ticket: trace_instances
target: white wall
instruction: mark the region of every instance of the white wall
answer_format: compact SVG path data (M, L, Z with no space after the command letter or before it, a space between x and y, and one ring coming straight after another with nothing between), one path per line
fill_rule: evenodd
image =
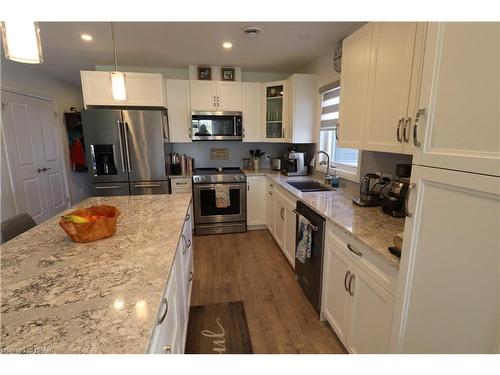
M160 73L166 78L173 79L189 79L189 67L181 68L169 68L147 67L141 67L119 66L120 71L137 72ZM241 71L241 81L252 82L265 82L283 80L289 77L289 73L258 72ZM95 71L110 71L114 70L114 66L108 65L99 65L95 66Z
M0 67L0 88L9 90L24 94L32 95L54 100L57 106L59 131L62 147L64 154L64 159L67 173L71 204L75 204L83 199L88 195L89 187L89 179L87 173L77 173L72 171L69 156L69 148L66 131L64 123L64 111L73 106L80 110L83 106L83 100L80 86L71 84L51 76L44 72L42 66L18 63L7 60L2 56ZM6 215L11 213L11 205L12 193L8 187L10 183L3 179L9 178L8 174L5 175L3 159L4 155L2 150L2 221L7 217L4 214L4 206L5 204Z

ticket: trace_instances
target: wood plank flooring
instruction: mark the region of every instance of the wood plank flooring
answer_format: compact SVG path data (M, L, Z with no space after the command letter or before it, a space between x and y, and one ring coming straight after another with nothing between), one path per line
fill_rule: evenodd
M327 323L319 320L314 310L296 282L293 270L267 230L258 230L244 233L202 236L194 236L194 275L191 305L199 305L243 300L253 347L255 353L346 353L345 349Z

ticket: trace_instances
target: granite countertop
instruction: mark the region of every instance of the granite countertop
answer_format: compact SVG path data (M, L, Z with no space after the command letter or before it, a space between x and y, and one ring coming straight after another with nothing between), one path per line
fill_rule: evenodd
M255 170L242 170L248 176L266 176L313 209L341 230L350 235L377 254L383 259L399 269L400 259L388 252L388 247L393 245L393 237L404 230L405 219L392 217L382 212L380 207L361 207L352 203L354 196L350 191L341 188L325 192L302 192L286 183L287 181L314 180L313 176L286 176L277 171L269 169Z
M191 198L191 194L172 195L131 196L90 198L74 207L79 208L100 204L108 204L118 207L122 214L118 217L117 231L113 237L85 244L71 242L58 224L60 214L2 245L0 249L1 290L1 319L0 352L7 353L145 353L154 324L164 287L169 275Z

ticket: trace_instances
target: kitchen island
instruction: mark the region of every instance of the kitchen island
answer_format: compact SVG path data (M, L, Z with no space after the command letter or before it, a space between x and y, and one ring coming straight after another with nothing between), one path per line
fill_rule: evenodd
M1 324L0 351L4 353L143 353L147 351L165 286L170 274L185 222L188 218L192 194L160 195L89 198L70 210L101 204L113 205L121 211L117 224L117 231L111 238L89 243L73 243L58 225L61 216L54 217L1 246L0 254L1 286Z

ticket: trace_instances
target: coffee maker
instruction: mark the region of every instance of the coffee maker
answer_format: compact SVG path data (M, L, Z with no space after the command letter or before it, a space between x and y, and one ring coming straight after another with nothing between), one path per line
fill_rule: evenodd
M352 200L354 204L364 207L368 207L377 206L381 205L382 201L380 195L380 191L377 187L381 184L379 175L374 173L366 173L360 183L360 192L359 197Z
M382 211L385 213L394 217L405 217L405 201L410 183L411 169L411 164L396 164L396 175L398 178L390 183L387 189L381 189L382 203Z
M300 152L296 152L292 149L284 155L283 173L288 176L303 176L308 174L308 169L305 163L306 153Z

